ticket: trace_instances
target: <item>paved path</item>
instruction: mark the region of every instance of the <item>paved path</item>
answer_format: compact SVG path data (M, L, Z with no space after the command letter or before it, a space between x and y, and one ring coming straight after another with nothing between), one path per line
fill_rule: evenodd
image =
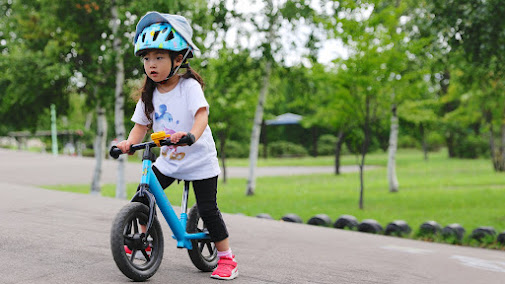
M90 183L93 176L93 171L96 163L94 158L85 157L59 156L56 157L51 154L42 154L19 151L8 150L0 148L0 180L17 184L34 185L82 184ZM299 166L291 167L261 167L257 168L257 176L283 176L322 173L333 173L334 168L330 166L303 167ZM115 183L116 179L117 161L110 159L106 159L103 164L102 183ZM128 182L138 182L141 169L141 163L126 163L125 172L125 177ZM242 167L227 167L227 177L237 177L248 178L248 168ZM341 166L341 173L358 171L358 166Z
M223 214L232 236L231 240L240 268L240 275L233 283L427 283L505 283L505 252L499 251L432 243L325 228L228 214ZM0 235L0 283L10 284L31 283L132 283L114 266L109 247L109 230L114 215L127 201L88 195L77 194L41 189L30 184L66 182L68 176L83 178L91 172L88 162L74 158L14 152L17 160L4 150L0 150L0 227L3 231ZM175 248L175 243L169 236L169 229L164 223L165 243L165 256L159 271L148 283L219 283L193 267L186 252Z

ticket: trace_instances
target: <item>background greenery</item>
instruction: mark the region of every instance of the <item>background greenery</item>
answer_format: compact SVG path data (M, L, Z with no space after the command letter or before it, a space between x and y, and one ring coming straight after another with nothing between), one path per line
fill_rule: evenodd
M357 208L359 174L323 175L283 178L259 178L257 193L254 197L243 196L244 179L231 179L220 187L223 212L253 215L266 211L276 218L290 212L298 213L305 220L318 213L325 213L335 219L341 214L352 214L359 218L375 218L384 225L394 219L406 219L414 228L427 219L434 219L443 225L458 221L468 228L480 225L491 225L503 231L503 174L505 167L505 39L505 7L502 0L317 0L259 0L248 3L258 5L240 9L238 1L195 1L161 0L143 1L108 0L0 0L0 136L7 136L13 131L49 130L50 126L49 106L56 105L58 130L80 130L81 135L60 137L60 144L81 141L83 155L94 155L92 148L97 131L97 110L104 107L108 124L107 142L117 137L113 122L124 118L126 130L131 129L135 99L127 99L124 108L114 109L120 98L130 98L138 90L144 76L141 64L132 52L132 38L136 23L148 11L156 10L184 15L192 22L195 42L202 51L190 62L206 81L205 95L211 107L209 120L222 162L228 156L227 166L246 166L255 110L261 90L265 88L268 94L264 107L264 121L289 112L304 116L300 125L268 126L262 128L260 156L271 157L259 161L259 165L335 165L339 154L344 154L341 164L358 164L358 154L372 153L365 159L367 164L382 166L365 174L366 196L364 211ZM398 193L389 193L386 187L385 152L389 146L390 131L396 118L399 122L399 145L403 150L398 154L397 171L402 190ZM116 79L120 77L123 62L125 81L117 99L114 95ZM112 184L103 188L104 195L113 194ZM74 190L87 192L87 185ZM47 144L50 150L49 138L42 138ZM112 23L118 24L118 30L114 31Z
M445 149L431 155L429 160L425 161L420 150L401 150L398 155L398 175L402 188L400 192L393 194L389 193L385 176L387 156L380 152L370 154L367 164L379 166L366 171L366 201L364 210L358 209L359 181L355 172L338 175L324 174L282 177L258 177L257 188L255 196L245 196L242 189L246 179L230 178L226 184L219 183L218 200L221 211L228 213L239 213L251 216L267 213L277 220L289 213L296 213L306 222L312 217L318 214L327 214L334 222L342 214L354 215L359 221L366 219L375 219L385 228L391 221L404 220L412 227L414 237L420 225L428 220L436 220L442 227L457 222L466 229L467 236L474 229L481 226L493 226L498 233L505 230L505 216L502 199L505 194L505 185L500 174L490 170L490 166L485 159L448 159ZM330 157L319 158L259 159L259 166L304 165L320 166L333 164ZM182 184L169 187L166 192L173 205L180 204L182 188ZM54 189L85 193L89 193L89 185L50 187ZM105 185L101 195L114 197L115 185ZM347 165L356 164L354 155L344 155L343 162ZM133 195L138 184L129 184L128 189L129 198ZM244 166L245 160L230 160L232 166ZM192 195L189 202L195 202ZM470 244L468 237L465 242Z
M388 148L391 108L397 109L401 131L400 146L432 148L446 147L451 158L493 157L490 162L498 172L505 169L504 112L504 37L498 36L505 30L504 7L499 0L422 1L402 0L335 1L329 0L310 1L290 0L286 1L260 0L251 2L257 9L240 8L241 1L142 1L80 0L76 1L10 0L0 2L0 120L0 136L19 130L46 130L50 128L49 105L56 104L58 116L58 129L81 130L84 135L77 137L61 137L60 145L77 139L91 150L96 131L96 108L104 106L109 126L114 122L114 91L118 59L124 60L125 83L122 95L127 98L138 89L143 77L141 65L132 52L132 33L139 18L150 10L181 14L190 19L195 33L194 38L202 52L192 60L192 66L204 77L207 84L205 92L212 109L209 122L223 157L245 157L249 144L254 110L261 87L268 81L268 97L265 104L265 121L288 111L303 116L302 126L270 126L263 129L261 142L267 147L260 154L279 156L327 155L335 152L335 138L320 139L343 132L348 150L358 152L366 141L371 151ZM133 126L130 119L136 101L127 99L123 114L127 131ZM114 34L111 25L112 9L118 10L119 31ZM116 136L114 127L108 127L107 140L111 140ZM120 49L113 50L114 40L119 40ZM265 73L266 62L271 63L271 72ZM365 131L370 131L371 139L364 141ZM324 49L330 39L333 49Z

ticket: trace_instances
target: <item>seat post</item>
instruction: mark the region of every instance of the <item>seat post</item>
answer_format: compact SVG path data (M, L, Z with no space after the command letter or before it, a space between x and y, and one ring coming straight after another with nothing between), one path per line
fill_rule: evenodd
M184 181L184 187L182 199L181 208L181 213L187 213L187 206L189 193L189 189L190 181Z

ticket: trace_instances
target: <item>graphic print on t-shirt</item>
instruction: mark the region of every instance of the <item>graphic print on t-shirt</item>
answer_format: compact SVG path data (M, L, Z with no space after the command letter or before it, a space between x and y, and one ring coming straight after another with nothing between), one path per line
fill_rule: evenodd
M159 106L160 113L156 112L155 113L155 121L160 124L160 125L167 134L171 134L175 133L175 131L169 128L171 122L172 123L173 122L173 118L171 114L167 111L167 105L163 104Z
M166 134L173 134L177 132L171 128L171 124L176 124L174 125L180 124L178 120L174 122L173 116L167 111L167 107L164 103L158 106L161 113L155 112L155 120L156 122ZM177 153L177 147L171 146L168 147L164 145L161 149L161 155L166 156L169 151L170 153L170 160L182 160L185 156L185 152Z

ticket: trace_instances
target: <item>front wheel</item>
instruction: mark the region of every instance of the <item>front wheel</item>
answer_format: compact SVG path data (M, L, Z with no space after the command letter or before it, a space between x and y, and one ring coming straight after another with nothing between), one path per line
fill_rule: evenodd
M112 254L116 264L123 274L134 281L145 281L155 274L161 263L163 257L164 243L161 227L157 217L154 218L152 226L148 235L143 232L148 221L149 213L149 208L145 205L139 202L132 202L122 208L115 218L111 230L111 237L110 241Z
M202 271L207 272L213 271L217 266L218 259L217 254L217 249L214 243L209 239L201 239L197 240L191 240L192 244L192 249L187 251L192 262L196 267ZM195 233L207 231L206 227L199 215L196 203L190 210L188 216L188 220L186 228L188 233Z

